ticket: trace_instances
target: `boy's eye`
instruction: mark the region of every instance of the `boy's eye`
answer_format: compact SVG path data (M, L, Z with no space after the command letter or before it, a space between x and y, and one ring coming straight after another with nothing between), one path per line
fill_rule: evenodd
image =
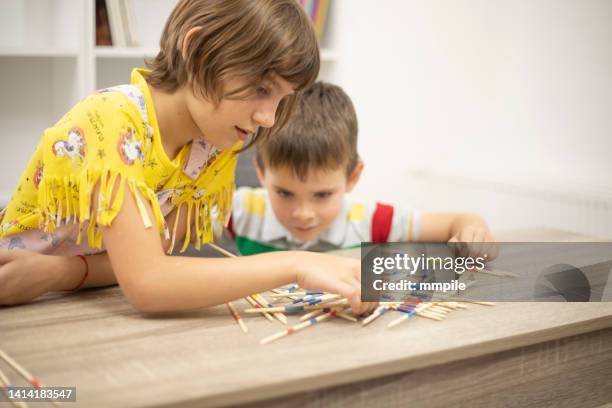
M329 198L332 194L333 193L329 191L325 191L323 192L319 192L315 193L315 197L321 199Z
M277 190L277 194L282 198L291 198L293 195L294 194L290 192L285 190Z

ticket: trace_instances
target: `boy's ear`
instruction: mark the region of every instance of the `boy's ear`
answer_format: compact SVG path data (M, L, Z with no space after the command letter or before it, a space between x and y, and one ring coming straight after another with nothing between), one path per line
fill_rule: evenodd
M184 61L185 60L187 55L187 50L193 38L198 32L202 30L202 26L198 26L190 28L183 39L181 50L181 54Z
M252 160L254 165L259 182L261 186L264 186L264 170L260 168L260 167L255 157Z
M364 163L362 160L358 160L353 170L349 176L347 181L347 185L346 192L351 192L359 180L364 167Z

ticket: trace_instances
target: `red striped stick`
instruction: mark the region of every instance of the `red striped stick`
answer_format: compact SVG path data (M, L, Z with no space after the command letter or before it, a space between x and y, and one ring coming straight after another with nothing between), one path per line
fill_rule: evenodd
M2 359L10 366L16 371L27 381L35 388L40 388L44 385L35 377L30 373L22 366L2 350L0 350L0 358ZM54 406L58 407L61 405L57 402L53 401L51 402Z
M336 316L336 311L334 310L329 311L329 312L293 326L287 329L272 335L261 340L259 344L266 344L286 336L290 335L307 327L311 326L324 320L332 316Z
M42 387L40 381L31 374L23 367L19 364L13 359L4 352L5 351L0 350L0 357L10 366L29 382L33 387L38 388Z
M230 312L244 333L248 333L248 328L242 320L241 316L240 315L234 306L231 302L227 302L227 306Z

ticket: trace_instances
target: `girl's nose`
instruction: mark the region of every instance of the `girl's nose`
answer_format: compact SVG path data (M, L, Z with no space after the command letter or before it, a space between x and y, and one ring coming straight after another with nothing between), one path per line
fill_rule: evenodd
M277 105L269 103L261 105L255 112L253 116L253 120L258 126L266 128L270 128L275 124L276 107Z

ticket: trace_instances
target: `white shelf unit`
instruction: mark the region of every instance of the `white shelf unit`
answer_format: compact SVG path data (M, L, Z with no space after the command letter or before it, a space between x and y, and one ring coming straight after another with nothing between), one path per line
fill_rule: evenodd
M0 48L0 57L41 57L64 58L76 58L79 53L78 49L53 47L49 48L39 47L26 47L24 48L10 47Z
M93 55L91 51L94 0L81 1L71 0L1 0L0 5L0 111L0 171L2 175L0 182L0 206L6 204L44 129L57 121L67 109L93 89L94 77L91 68Z
M98 58L127 58L138 59L148 57L152 57L156 55L159 49L160 48L148 47L123 47L101 46L95 48L94 55ZM321 60L324 64L336 61L336 55L333 49L323 48L321 51ZM0 55L2 55L2 51L0 48ZM65 53L69 53L68 49Z
M95 56L98 58L136 58L136 59L155 56L160 48L156 47L124 47L102 46L97 46L95 49Z
M137 48L121 47L101 47L95 45L95 0L1 0L0 6L0 112L0 208L6 204L44 129L54 124L71 106L97 89L129 82L132 67L144 67L144 58L153 56L157 53L159 39L166 19L177 0L134 0L137 27L142 46ZM322 63L321 78L329 78L334 67L336 58L330 32L333 27L334 2L331 2L326 32L322 39Z
M156 47L125 47L103 46L97 46L94 51L95 57L98 58L128 58L137 59L155 56L159 49ZM333 49L325 48L321 48L321 59L323 63L328 63L336 61L336 55ZM3 50L0 48L0 55L2 55ZM70 52L69 50L65 50L66 54ZM74 52L75 56L76 52Z

